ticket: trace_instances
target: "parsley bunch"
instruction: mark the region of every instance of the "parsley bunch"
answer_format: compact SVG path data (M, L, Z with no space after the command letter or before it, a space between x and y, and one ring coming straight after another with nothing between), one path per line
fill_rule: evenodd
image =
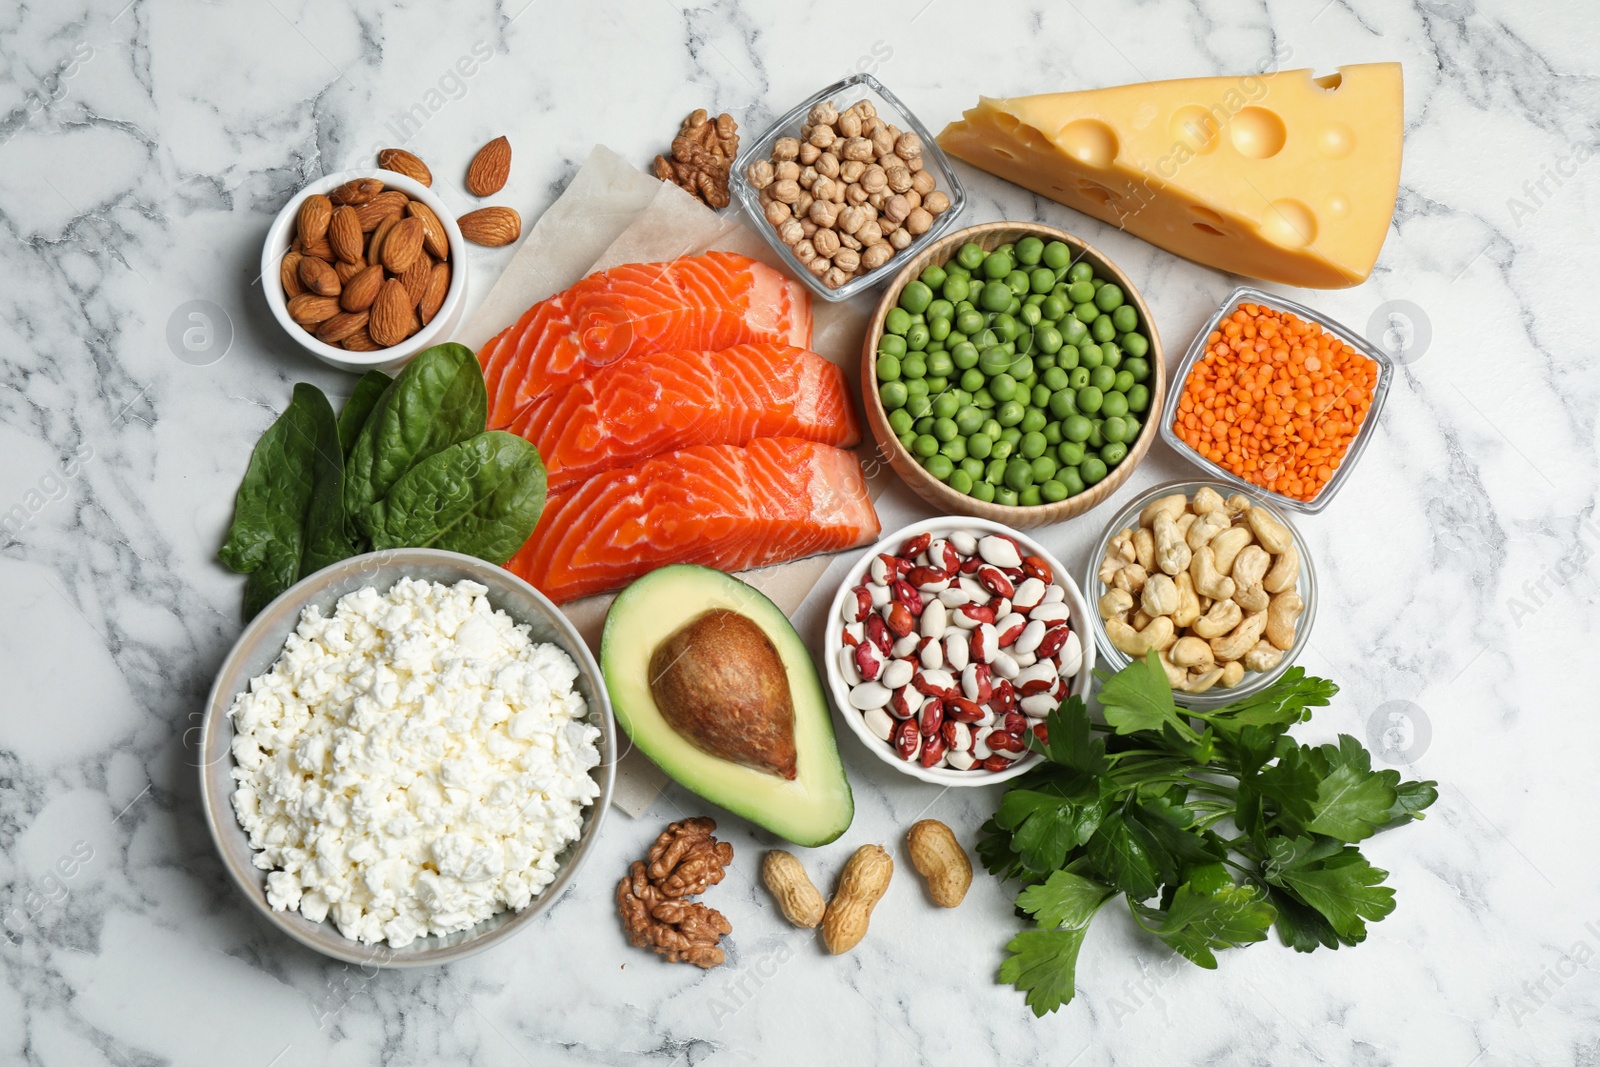
M1416 818L1438 798L1435 781L1403 781L1395 770L1372 770L1369 752L1350 735L1321 747L1297 744L1286 732L1337 693L1336 685L1292 667L1278 682L1256 695L1208 712L1177 709L1163 670L1153 654L1102 680L1103 724L1091 721L1083 700L1073 696L1047 718L1048 742L1029 741L1047 760L1013 782L982 832L977 851L992 875L1025 883L1016 904L1035 924L1011 941L998 978L1021 989L1038 1017L1074 998L1076 958L1091 919L1112 896L1124 895L1136 923L1198 966L1216 968L1215 950L1261 942L1274 927L1282 943L1300 952L1364 941L1367 923L1380 920L1394 909L1394 892L1353 843Z

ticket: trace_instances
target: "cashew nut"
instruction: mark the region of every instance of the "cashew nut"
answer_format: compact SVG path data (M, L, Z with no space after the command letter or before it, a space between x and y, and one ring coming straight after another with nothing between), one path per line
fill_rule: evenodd
M1231 688L1239 684L1243 678L1245 667L1241 661L1236 660L1229 662L1223 666L1223 672L1218 684L1225 688Z
M1174 580L1179 593L1179 605L1172 614L1175 627L1188 627L1202 614L1198 599L1194 590L1191 575L1186 570L1179 573Z
M1259 546L1252 544L1242 549L1236 556L1229 572L1237 588L1245 588L1260 585L1272 561L1268 553Z
M1190 505L1193 511L1202 515L1210 512L1225 511L1226 503L1220 493L1210 486L1204 486L1196 491Z
M1242 549L1252 543L1252 535L1247 527L1233 526L1216 535L1210 542L1215 558L1215 565L1220 573L1230 574L1237 556Z
M1114 646L1130 656L1141 657L1153 649L1163 650L1171 646L1175 638L1174 630L1170 617L1162 616L1152 620L1141 630L1136 630L1128 624L1115 619L1106 621L1106 631Z
M1271 597L1260 584L1236 589L1233 599L1244 610L1250 612L1265 611L1269 606Z
M1215 659L1208 642L1200 637L1188 636L1177 639L1168 654L1172 663L1178 667L1208 669L1214 664Z
M1133 534L1133 544L1136 554L1137 562L1149 572L1155 569L1155 555L1153 533L1147 528L1141 527Z
M1210 645L1217 659L1223 661L1239 659L1258 642L1266 625L1268 615L1262 611L1246 615L1236 628L1226 636L1213 638Z
M1185 540L1191 551L1196 551L1208 544L1220 533L1230 528L1231 521L1224 511L1217 510L1203 512L1190 526L1186 534Z
M1172 578L1163 573L1155 573L1148 578L1142 589L1141 606L1144 612L1151 616L1171 615L1178 609L1181 600L1179 591Z
M1206 692L1221 679L1224 673L1224 668L1214 667L1197 674L1191 671L1186 682L1182 687L1183 691L1190 694L1198 694Z
M1136 630L1141 630L1150 622L1152 617L1141 608L1133 612L1126 621Z
M1296 634L1296 622L1305 605L1298 593L1291 590L1272 597L1267 612L1267 618L1265 630L1268 641L1277 649L1286 651L1293 646Z
M1249 499L1242 494L1236 493L1229 496L1225 502L1226 509L1231 516L1237 517L1247 512L1251 505Z
M1269 552L1275 554L1284 552L1294 544L1289 529L1280 522L1265 508L1258 505L1250 508L1246 515L1248 523L1260 545Z
M1149 503L1141 512L1139 518L1140 526L1154 527L1158 515L1164 514L1170 519L1174 520L1186 511L1189 503L1187 495L1181 493L1167 495Z
M1116 575L1126 564L1112 553L1108 551L1099 568L1098 577L1102 583L1110 585Z
M1098 606L1102 619L1107 619L1124 616L1132 610L1135 602L1132 594L1123 589L1113 587L1107 590L1099 599Z
M1174 576L1190 566L1192 554L1172 517L1161 512L1156 518L1153 528L1156 561L1161 571Z
M1195 620L1190 629L1198 636L1207 639L1221 636L1236 627L1243 618L1243 612L1239 605L1231 599L1216 600L1204 615Z
M1300 561L1297 549L1292 543L1286 550L1275 557L1271 568L1263 579L1262 584L1269 593L1280 593L1295 586L1300 570Z
M1180 536L1186 538L1189 529L1197 519L1197 515L1192 512L1186 512L1178 517L1174 521Z
M1232 579L1224 575L1217 569L1213 550L1208 544L1193 555L1190 572L1197 593L1218 600L1229 599L1233 594L1236 585Z
M1133 547L1133 530L1125 528L1117 533L1112 539L1109 545L1109 552L1125 563L1136 562L1137 555Z
M1242 661L1245 668L1252 671L1263 672L1273 670L1281 661L1284 653L1271 645L1268 641L1263 640L1244 654Z
M1170 687L1175 689L1185 685L1188 677L1186 669L1173 665L1166 651L1158 651L1158 659L1164 669Z
M1120 588L1132 593L1139 593L1148 577L1144 568L1136 563L1129 563L1119 569L1113 577L1111 585L1116 588Z

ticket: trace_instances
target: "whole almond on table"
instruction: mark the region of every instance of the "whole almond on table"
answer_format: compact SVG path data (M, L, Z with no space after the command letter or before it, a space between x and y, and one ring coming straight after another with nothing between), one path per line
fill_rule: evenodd
M384 269L379 264L366 267L345 285L339 299L339 304L346 311L355 312L369 309L376 297L385 279Z
M329 194L328 199L335 205L360 205L366 203L383 191L383 182L375 178L361 178L344 183Z
M347 263L358 263L363 259L364 238L356 208L343 204L333 210L328 229L328 240L335 257Z
M418 311L423 324L429 323L440 308L448 291L451 277L450 268L447 263L437 263L432 266L428 284L420 301Z
M417 256L421 255L424 234L422 221L414 216L398 220L386 236L380 255L383 266L393 275L401 275L410 267Z
M486 143L477 153L469 166L466 178L467 189L475 195L481 197L493 195L503 188L508 178L511 161L511 149L507 138L503 136Z
M520 235L521 220L517 212L510 208L494 206L476 210L460 217L457 221L464 238L473 243L489 247L503 246L514 242Z
M370 309L370 316L367 326L373 341L385 348L399 343L416 330L419 326L412 304L404 286L398 279L391 278L384 281Z
M423 240L425 250L437 260L443 261L448 259L449 251L447 234L436 214L426 204L412 199L407 205L407 213L423 222L424 236Z
M314 244L323 238L327 232L333 210L329 197L321 195L312 195L304 200L298 209L296 227L298 235L303 245Z
M431 187L431 171L419 157L404 149L384 149L378 153L378 164L380 168L401 174L414 180L426 187Z
M325 296L337 296L341 292L342 286L337 274L331 266L323 260L312 256L306 256L301 259L298 269L301 282L310 292Z

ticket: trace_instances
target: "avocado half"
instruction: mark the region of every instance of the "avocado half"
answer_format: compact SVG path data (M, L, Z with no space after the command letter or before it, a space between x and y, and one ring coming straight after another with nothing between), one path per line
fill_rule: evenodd
M803 641L780 609L756 589L720 571L696 565L670 565L643 576L618 595L609 610L601 639L600 664L617 718L633 743L677 782L704 798L798 845L817 846L836 840L850 825L854 812L853 798L836 744L829 706L819 674ZM663 714L652 691L651 663L657 649L706 613L720 611L735 612L756 624L777 651L786 675L792 705L795 750L793 779L711 754L676 731Z

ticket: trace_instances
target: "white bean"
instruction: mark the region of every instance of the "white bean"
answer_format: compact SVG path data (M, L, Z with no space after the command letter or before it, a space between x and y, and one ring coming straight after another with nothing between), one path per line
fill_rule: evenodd
M976 629L981 623L981 621L962 611L958 610L951 614L950 619L957 628L968 630Z
M1036 578L1030 577L1018 585L1011 599L1014 608L1019 611L1028 612L1042 602L1047 588L1044 582Z
M1003 568L1013 568L1021 565L1021 558L1015 546L1010 540L994 535L987 535L978 542L978 552L987 563Z
M1049 603L1038 606L1030 614L1031 619L1049 623L1069 621L1070 615L1069 608L1063 603Z
M926 684L937 689L954 689L957 684L955 676L947 670L937 670L922 671L922 676Z
M963 771L971 769L977 762L970 752L952 749L946 751L945 758L949 766L954 769Z
M971 752L972 756L978 760L986 759L992 753L986 742L987 736L993 732L992 727L983 726L977 729L973 734Z
M978 673L976 664L969 664L961 673L961 689L964 696L969 700L977 700L979 693Z
M1017 677L1021 669L1016 660L1007 651L997 651L991 664L995 674L1007 680L1012 680Z
M887 687L876 681L867 681L853 687L850 691L849 702L852 707L863 711L882 708L887 705L893 692Z
M944 641L945 659L949 667L954 670L964 669L969 663L969 642L966 634L960 630L954 630L947 634Z
M1024 668L1014 682L1019 688L1031 682L1042 682L1053 683L1057 677L1057 667L1052 661L1042 661Z
M1075 677L1079 672L1082 666L1082 647L1078 634L1074 630L1068 636L1058 653L1056 659L1061 675L1068 678Z
M1000 620L1009 616L1013 613L1012 600L1002 597L994 601L992 605L997 622Z
M869 566L869 574L873 583L887 587L889 579L888 567L881 555L874 557Z
M1019 702L1020 710L1028 717L1038 719L1044 718L1059 706L1059 701L1049 692L1044 692L1022 697Z
M950 751L968 752L972 745L972 737L970 728L966 723L952 722L952 739L949 743Z
M999 647L999 637L995 625L985 623L980 625L972 632L969 652L983 663L990 663Z
M1039 660L1036 652L1031 651L1024 653L1017 653L1014 646L1010 652L1019 666L1025 668L1033 665Z
M976 537L970 533L963 531L954 531L947 538L960 554L967 557L975 555L979 549L979 543Z
M984 605L988 604L993 595L973 578L964 575L959 578L959 587L970 596L969 603Z
M849 624L844 627L844 633L852 639L857 645L865 640L865 630L864 623L859 622Z
M939 669L944 666L943 644L938 640L928 640L921 648L919 654L919 661L922 667L929 670Z
M892 689L897 689L909 684L915 672L915 668L911 660L905 659L894 659L885 666L880 681L886 686Z
M997 620L996 626L1000 644L1014 643L1027 628L1028 622L1022 615L1013 613Z
M922 636L938 639L943 637L948 625L948 610L945 604L938 600L933 600L925 605L920 621L919 629Z
M863 680L857 665L854 654L855 650L853 646L845 646L839 650L838 660L840 673L846 684L852 686L860 684Z
M874 608L883 608L888 604L892 596L892 591L888 586L873 584L868 586L869 594Z
M938 595L938 600L948 608L955 608L972 602L971 594L965 588L953 587L941 591Z
M903 659L910 657L915 653L919 638L918 634L912 633L895 641L891 647L893 656Z
M882 740L889 741L895 728L895 720L881 708L867 709L863 714L864 721L870 732Z
M1064 588L1058 585L1051 585L1045 591L1041 603L1046 604L1061 603L1065 597L1065 592Z
M1034 618L1022 630L1013 645L1013 650L1018 653L1030 653L1036 650L1042 641L1047 629L1045 622Z

